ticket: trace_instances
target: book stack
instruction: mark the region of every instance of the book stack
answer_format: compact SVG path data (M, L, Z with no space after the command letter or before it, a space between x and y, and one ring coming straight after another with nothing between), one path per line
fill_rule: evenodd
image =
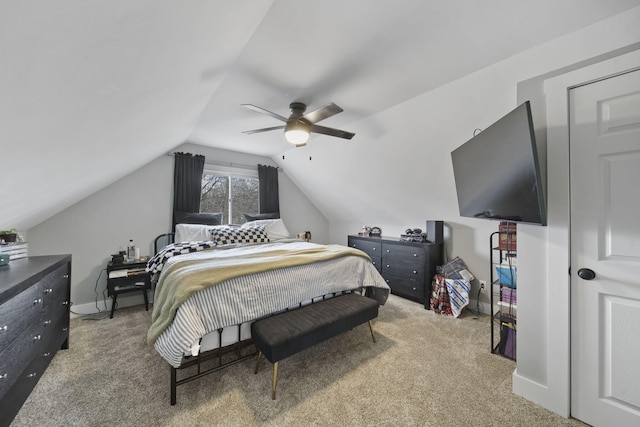
M26 258L28 255L28 246L27 242L16 242L18 243L0 244L0 253L9 255L10 262L17 259Z
M517 224L510 222L500 222L499 227L500 238L499 241L499 246L500 250L505 251L517 251Z

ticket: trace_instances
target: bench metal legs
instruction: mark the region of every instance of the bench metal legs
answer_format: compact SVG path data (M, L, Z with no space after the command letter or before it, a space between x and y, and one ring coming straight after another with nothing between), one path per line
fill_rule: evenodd
M278 376L278 361L273 363L273 368L272 391L272 400L276 399L277 378ZM253 374L257 374L258 372L262 356L262 352L259 350L255 369ZM376 339L374 333L373 325L370 319L368 322L372 338L374 343L376 343Z
M372 322L370 319L368 322L371 333L372 338L374 343L376 343L376 341L372 324Z
M258 372L259 366L261 361L262 353L263 352L259 351L258 354L256 366L254 372L254 374L257 374Z
M273 370L272 391L272 400L275 400L277 383L278 367L278 362L276 361L273 365ZM258 373L260 363L262 355L262 354L261 350L258 354L258 356L254 374Z
M278 375L278 362L276 361L273 365L273 371L272 390L272 400L275 400L276 398L277 377Z

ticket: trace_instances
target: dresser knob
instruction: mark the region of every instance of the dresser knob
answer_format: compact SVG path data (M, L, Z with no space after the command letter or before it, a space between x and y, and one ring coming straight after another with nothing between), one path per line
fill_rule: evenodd
M354 244L351 246L355 248L358 246L355 244Z
M68 305L68 301L64 301L63 300L62 305Z
M8 328L7 325L3 325L5 326L0 327L0 332L5 331L7 331Z
M417 271L415 270L414 269L413 274L417 274Z
M51 355L51 353L49 352L45 353L44 352L43 357L50 357Z
M376 265L376 262L374 261L371 262L373 263L371 264Z
M70 275L67 274L63 275L64 280L65 279L68 279L70 277L68 276Z
M62 329L63 331L64 332L65 332L69 329L66 327Z
M390 283L390 282L387 278L386 281L385 279L386 283Z
M386 252L389 253L392 251L389 249L387 249Z
M34 343L36 341L39 341L41 339L41 335L36 335L38 336L34 336L33 339Z
M418 290L414 287L412 288L414 292L415 291Z
M414 253L413 256L416 257L418 256L417 253Z
M37 305L41 303L42 303L42 299L40 298L36 299L33 300L33 305Z
M45 326L51 324L51 320L46 320L43 322Z
M48 294L54 291L53 290L52 288L48 288L44 290L45 295L46 294Z
M5 373L0 375L0 379L6 379L8 375L9 374Z
M385 266L388 268L390 268L390 265L388 264Z
M371 249L374 251L376 251L376 248L374 247Z
M33 378L37 376L37 373L30 373L29 375L28 373L26 377L29 378Z

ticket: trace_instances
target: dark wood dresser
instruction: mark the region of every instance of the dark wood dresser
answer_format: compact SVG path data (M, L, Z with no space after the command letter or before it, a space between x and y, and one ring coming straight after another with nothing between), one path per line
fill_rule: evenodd
M34 387L56 353L58 349L67 349L69 345L70 295L71 255L29 257L11 261L8 265L0 267L0 415L0 426L9 425Z
M362 250L370 256L373 263L391 288L392 293L421 303L428 309L431 290L431 283L436 271L436 266L443 264L443 251L442 244L410 242L391 237L368 237L348 235L348 246Z

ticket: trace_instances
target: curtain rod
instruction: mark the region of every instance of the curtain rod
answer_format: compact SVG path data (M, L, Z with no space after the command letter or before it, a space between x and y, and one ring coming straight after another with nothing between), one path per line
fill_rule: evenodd
M227 162L212 160L211 161L207 160L205 155L205 164L207 165L222 166L242 168L246 169L257 170L258 165L251 165L243 164L239 163ZM173 152L170 152L166 154L171 157L175 157ZM275 166L279 171L283 171L283 169L277 166Z

